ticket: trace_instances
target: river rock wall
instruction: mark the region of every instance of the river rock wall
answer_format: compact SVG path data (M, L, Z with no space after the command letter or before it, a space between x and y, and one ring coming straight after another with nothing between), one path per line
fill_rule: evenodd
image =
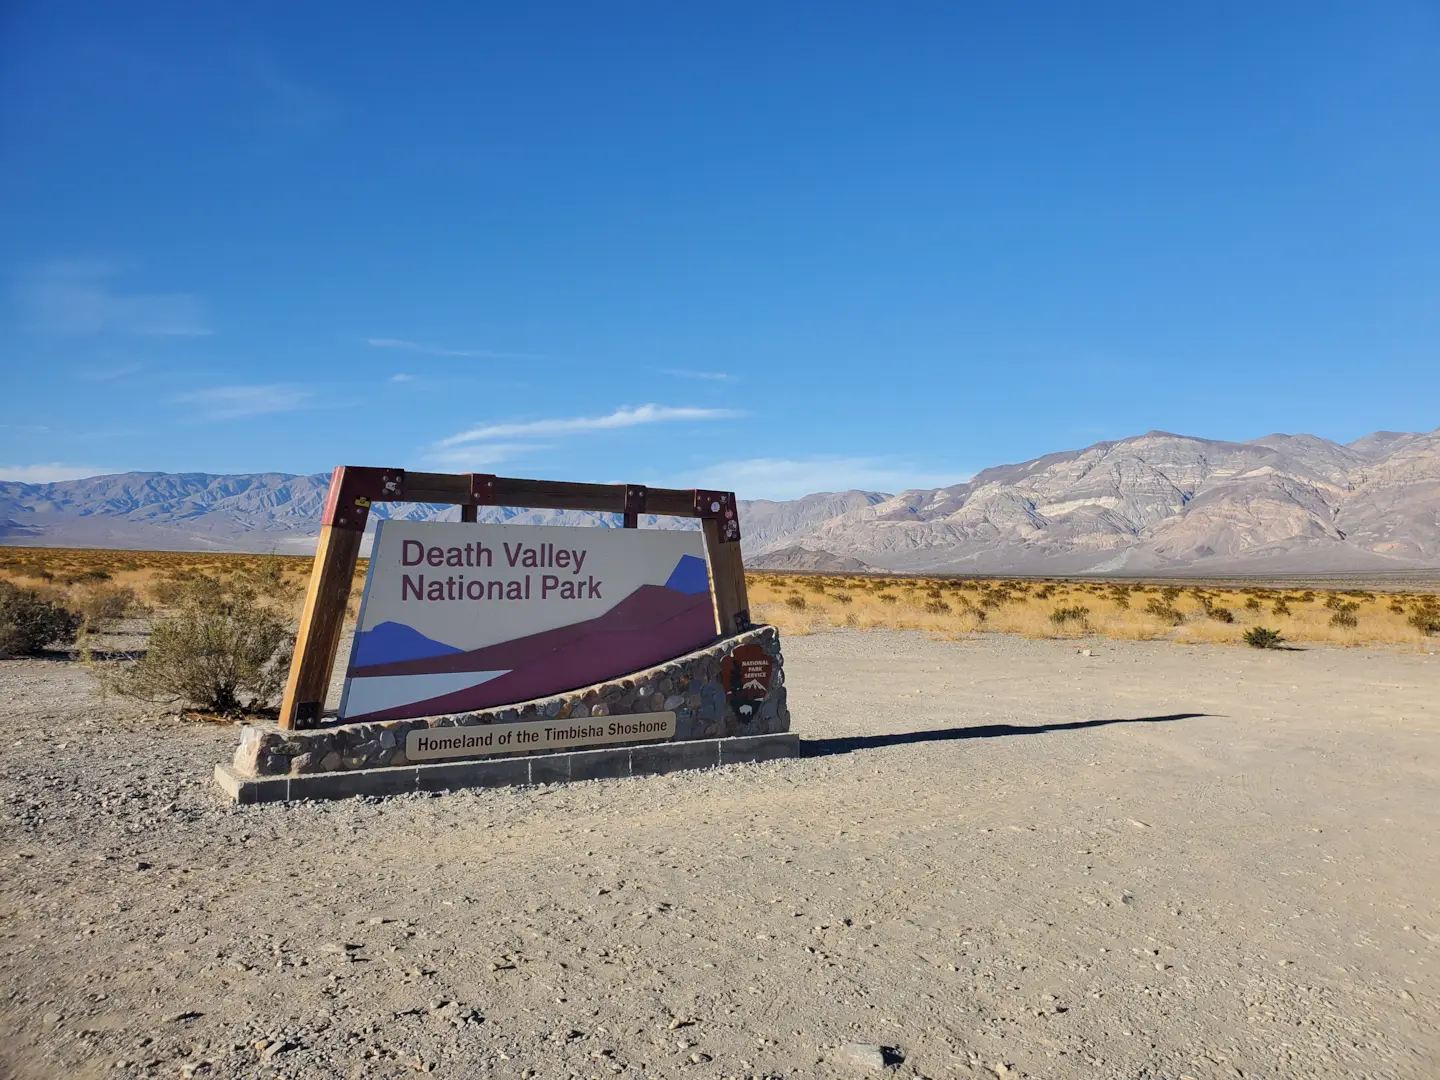
M774 627L762 626L660 665L620 678L550 697L494 709L421 718L323 726L303 731L287 731L270 724L246 724L233 760L233 771L243 776L299 775L411 765L404 751L408 732L418 729L571 719L668 711L676 713L676 741L781 733L790 730L779 635ZM749 644L759 645L773 661L773 675L768 695L745 717L729 701L721 676L723 662L736 647Z

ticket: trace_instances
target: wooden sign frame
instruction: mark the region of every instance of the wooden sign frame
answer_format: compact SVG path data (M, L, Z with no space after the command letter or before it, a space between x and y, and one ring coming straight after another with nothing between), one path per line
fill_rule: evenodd
M476 522L479 505L620 513L625 528L637 528L640 513L700 519L704 537L718 637L731 636L751 628L735 495L731 492L696 489L648 488L642 485L590 484L507 478L489 474L445 474L356 466L337 466L332 473L318 544L278 721L282 729L318 727L333 669L369 509L374 502L409 502L461 506L461 521Z

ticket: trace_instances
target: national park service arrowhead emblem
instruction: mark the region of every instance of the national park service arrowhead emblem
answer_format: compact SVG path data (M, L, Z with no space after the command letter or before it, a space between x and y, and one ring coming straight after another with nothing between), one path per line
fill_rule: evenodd
M739 645L727 656L722 665L721 676L729 702L738 716L746 722L753 718L758 706L769 695L774 673L774 661L761 645L754 644Z

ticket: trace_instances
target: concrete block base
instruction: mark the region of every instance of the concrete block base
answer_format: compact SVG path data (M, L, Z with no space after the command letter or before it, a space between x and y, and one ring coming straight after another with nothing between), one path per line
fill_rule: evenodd
M625 746L515 758L489 758L294 776L242 776L225 763L215 766L215 782L228 797L241 804L402 794L408 792L541 784L662 774L683 769L702 769L743 762L759 762L798 755L799 739L794 732Z

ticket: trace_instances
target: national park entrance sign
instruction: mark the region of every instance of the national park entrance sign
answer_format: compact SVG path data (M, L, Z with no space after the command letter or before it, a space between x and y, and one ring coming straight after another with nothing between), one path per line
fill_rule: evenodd
M232 766L217 767L217 781L236 799L247 802L619 776L793 755L797 746L789 727L778 633L750 623L735 497L732 492L571 483L344 466L332 474L315 560L277 724L246 726ZM326 717L324 708L370 507L377 501L459 505L461 522L381 521L376 534L338 716ZM481 505L623 514L623 529L477 523ZM637 529L642 514L699 519L701 529Z
M710 645L718 636L703 545L699 531L397 521L380 522L374 544L339 711L341 721L396 719L472 710L545 697L632 673Z

